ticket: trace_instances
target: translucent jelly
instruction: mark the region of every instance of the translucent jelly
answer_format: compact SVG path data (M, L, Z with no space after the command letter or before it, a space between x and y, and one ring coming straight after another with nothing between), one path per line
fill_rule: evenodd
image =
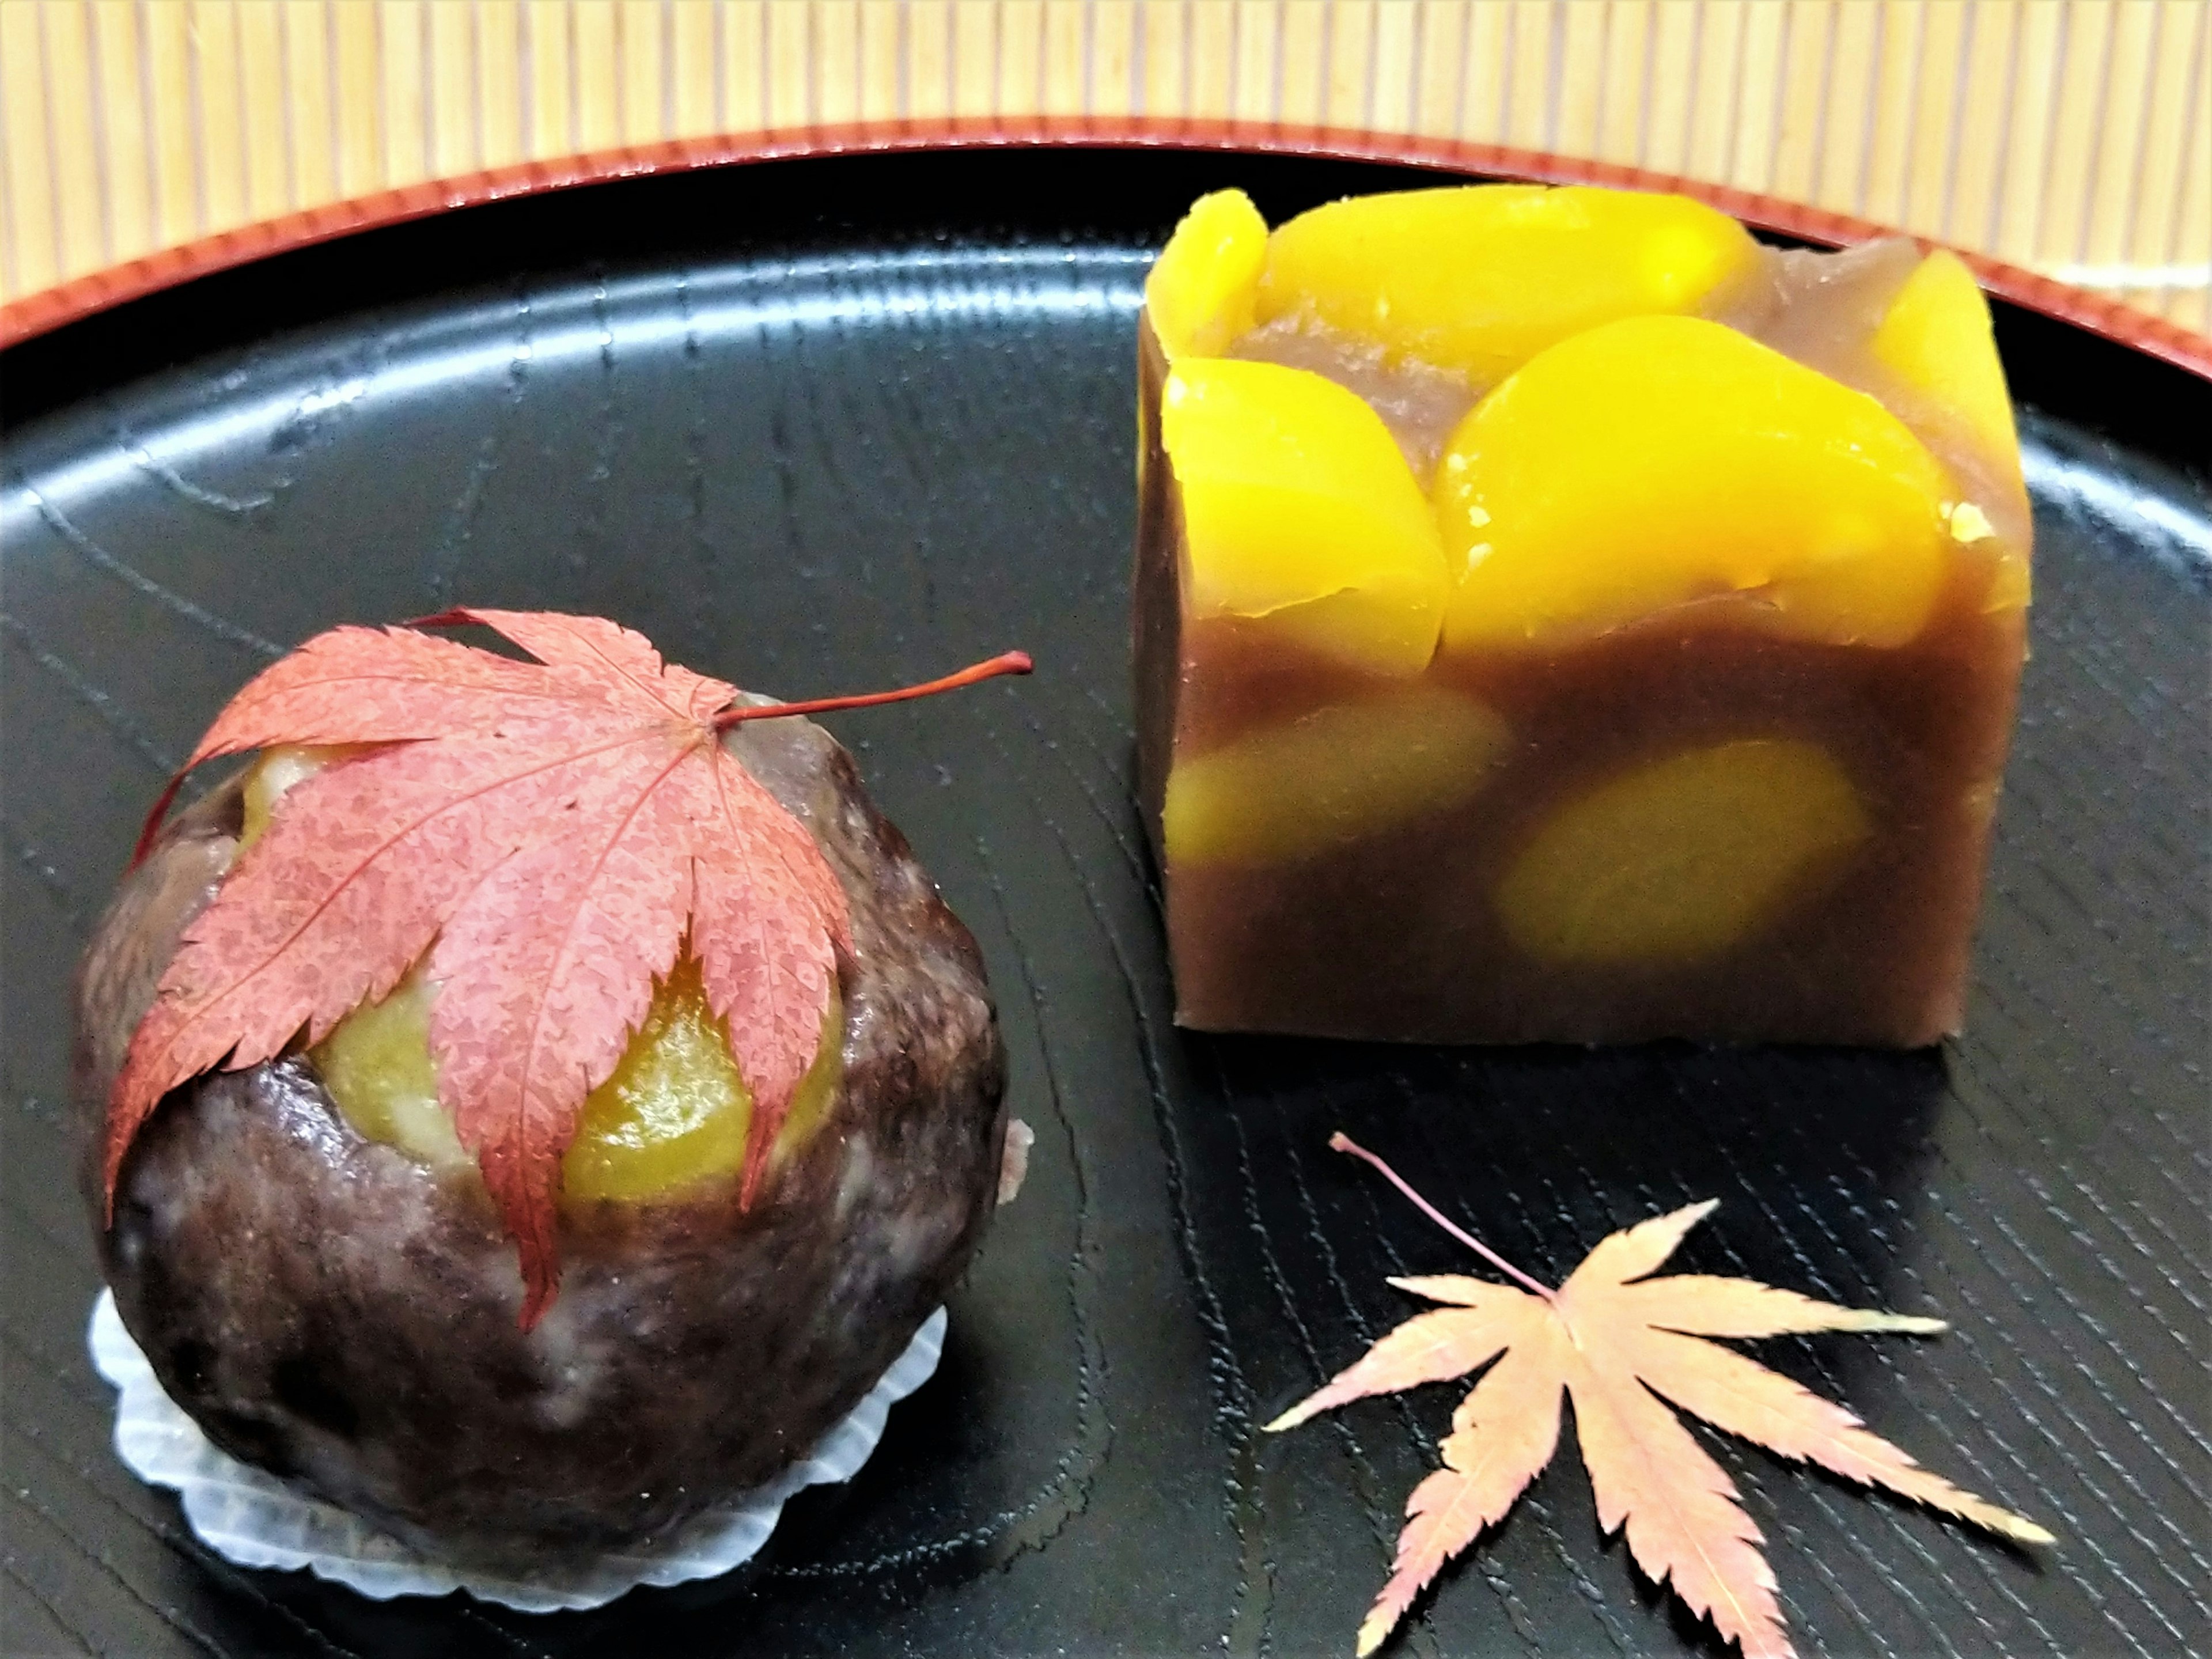
M1237 191L1199 202L1152 273L1140 335L1140 448L1135 625L1139 785L1161 868L1181 1022L1194 1027L1411 1040L1611 1042L1665 1036L1923 1045L1959 1027L1972 921L2024 648L2030 532L2010 410L1981 292L1955 258L1896 240L1830 256L1764 249L1726 216L1680 198L1512 185L1438 189L1333 203L1273 230Z

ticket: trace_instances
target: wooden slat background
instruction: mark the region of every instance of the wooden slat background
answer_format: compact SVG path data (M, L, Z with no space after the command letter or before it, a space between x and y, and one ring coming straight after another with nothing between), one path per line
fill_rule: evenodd
M2089 288L2205 334L2212 246L2212 0L0 0L0 301L234 227L383 189L509 164L672 138L950 115L1185 115L1328 125L1510 144L1680 173L1896 225Z

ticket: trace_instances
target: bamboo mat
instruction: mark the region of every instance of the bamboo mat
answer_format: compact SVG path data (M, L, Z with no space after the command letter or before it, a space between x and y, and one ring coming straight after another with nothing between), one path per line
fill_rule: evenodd
M2212 0L0 0L0 302L220 232L371 193L504 166L714 134L803 135L842 123L1046 116L1226 118L1498 143L1680 173L1889 224L2008 260L2206 334L2212 252Z

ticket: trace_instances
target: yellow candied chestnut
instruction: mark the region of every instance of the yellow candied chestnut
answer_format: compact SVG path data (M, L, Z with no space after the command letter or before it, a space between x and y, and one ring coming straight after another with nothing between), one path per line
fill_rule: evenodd
M1425 667L1433 653L1446 586L1446 565L1431 509L1382 419L1358 395L1315 373L1267 363L1221 359L1183 359L1171 368L1162 392L1162 435L1179 487L1189 556L1188 605L1194 617L1266 617L1289 641L1378 673L1410 674Z
M1382 345L1388 352L1466 374L1477 386L1489 386L1557 341L1624 316L1717 310L1759 270L1759 249L1735 220L1686 198L1581 187L1490 185L1371 195L1334 202L1291 219L1273 233L1255 301L1258 322L1300 314Z
M1498 913L1510 940L1528 957L1554 965L1668 965L1714 955L1760 932L1871 833L1871 819L1850 780L1825 748L1796 739L1748 739L1701 749L1633 768L1554 811L1518 854L1497 891Z
M696 961L686 957L657 988L646 1017L609 1079L587 1096L562 1169L562 1194L567 1200L673 1199L706 1179L734 1177L742 1165L752 1104L721 1024L708 1005ZM434 987L419 963L382 1001L365 1004L340 1020L309 1052L319 1075L342 1115L365 1138L392 1146L440 1172L474 1170L476 1159L462 1147L452 1115L438 1097L438 1070L428 1043ZM286 746L265 752L244 779L241 851L264 832L279 798L290 788L358 747ZM803 1144L820 1122L841 1081L842 1010L833 988L820 1050L796 1093L770 1154L780 1159Z
M1150 272L1146 285L1146 311L1162 349L1170 361L1186 356L1218 356L1253 325L1255 295L1267 250L1267 228L1255 208L1243 191L1231 189L1201 197L1188 210Z
M1981 465L1992 484L2018 499L2023 490L2014 415L1984 296L1970 270L1956 255L1941 248L1928 254L1891 303L1870 342L1871 353L1917 406L1905 411L1944 434L1955 434ZM2007 548L1999 558L1984 606L1991 611L2021 608L2029 603L2032 578L2024 549ZM1953 508L1952 534L1961 542L1972 542L1992 533L1988 516L1969 500Z
M338 1022L309 1053L325 1089L346 1120L365 1138L396 1147L431 1168L443 1172L472 1168L475 1163L460 1144L452 1116L439 1098L437 1070L428 1044L428 1023L434 989L419 963L383 1001L363 1005Z
M696 963L687 957L657 988L647 1014L610 1078L586 1097L575 1134L562 1164L562 1196L570 1202L606 1199L638 1202L678 1197L708 1178L734 1179L742 1166L753 1103L723 1030L706 1000ZM310 1054L325 1086L343 1116L365 1138L392 1146L436 1170L474 1168L438 1095L437 1067L429 1048L428 1024L434 988L418 967L387 999L347 1015ZM833 994L821 1050L797 1093L771 1154L780 1158L803 1143L817 1126L837 1086L841 1070L842 1007Z
M1584 638L1674 607L1732 595L1739 619L1799 638L1895 647L1916 636L1929 614L1945 569L1948 482L1942 465L1881 404L1721 325L1692 318L1648 316L1595 328L1541 353L1479 404L1452 436L1438 467L1437 505L1447 554L1458 577L1443 623L1446 649L1500 647Z
M1175 763L1168 776L1162 835L1171 868L1296 861L1350 843L1467 798L1479 789L1506 747L1510 732L1501 717L1480 702L1435 687L1417 685L1383 695L1324 707L1301 718L1248 733L1221 747Z
M562 1194L569 1200L603 1199L650 1202L711 1178L735 1179L743 1163L753 1101L735 1063L724 1027L708 1006L696 962L686 957L657 990L648 1014L610 1078L586 1097L575 1136L562 1161ZM803 1143L819 1124L835 1094L842 1073L842 1006L833 990L817 1054L795 1094L770 1152L779 1159Z
M1927 256L1893 299L1873 337L1871 349L1875 358L1911 389L1937 407L1954 413L1986 456L2017 464L2017 434L2002 368L1996 353L1988 305L1972 274L1957 256L1940 248Z

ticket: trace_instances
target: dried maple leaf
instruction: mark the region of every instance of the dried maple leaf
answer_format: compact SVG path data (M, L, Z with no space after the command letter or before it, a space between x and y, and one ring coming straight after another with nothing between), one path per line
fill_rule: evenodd
M560 1166L587 1093L610 1075L687 940L755 1101L739 1194L750 1201L778 1127L818 1045L837 953L852 950L845 894L810 834L720 745L719 732L739 720L890 701L1030 666L1018 653L910 690L793 704L734 706L738 688L665 663L643 636L596 617L465 609L423 621L486 624L538 659L525 662L401 629L341 628L315 637L253 679L221 714L185 764L279 744L374 745L298 783L181 939L110 1094L105 1152L107 1198L137 1130L167 1091L210 1068L243 1069L321 1036L359 1004L384 998L425 952L438 993L429 1028L441 1091L520 1250L527 1328L550 1304L559 1278L554 1228ZM183 774L149 817L143 854Z
M1938 1333L1942 1322L1838 1307L1747 1280L1695 1275L1648 1279L1717 1201L1691 1206L1607 1237L1556 1291L1520 1273L1442 1216L1376 1156L1338 1133L1329 1144L1370 1162L1441 1225L1527 1288L1454 1275L1391 1279L1392 1285L1450 1306L1409 1319L1317 1392L1266 1426L1279 1431L1351 1400L1488 1370L1455 1411L1439 1468L1413 1491L1391 1577L1358 1632L1357 1652L1372 1653L1443 1564L1501 1518L1553 1455L1560 1431L1562 1392L1573 1401L1579 1442L1604 1533L1624 1528L1633 1559L1753 1659L1788 1659L1792 1654L1759 1534L1726 1474L1662 1401L1662 1398L1720 1429L1863 1484L1881 1486L2025 1543L2051 1543L2045 1528L1957 1489L1865 1429L1850 1413L1705 1337L1749 1338L1822 1331Z

